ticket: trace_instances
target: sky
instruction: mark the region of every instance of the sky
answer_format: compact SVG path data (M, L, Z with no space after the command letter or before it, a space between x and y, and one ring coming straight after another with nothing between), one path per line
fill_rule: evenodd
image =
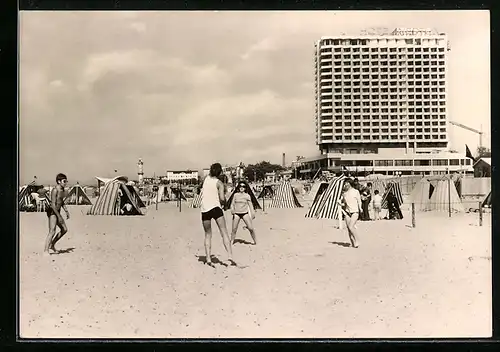
M137 179L137 159L143 158L145 176L164 175L166 170L202 169L215 162L231 165L241 162L248 164L264 160L280 164L284 152L288 163L300 156L310 157L320 154L315 143L314 105L314 43L322 36L359 33L369 27L385 27L391 30L396 27L431 28L447 33L451 44L448 62L448 103L449 119L486 132L482 144L490 146L490 20L488 11L359 11L229 12L219 11L197 12L44 12L20 12L19 123L19 147L20 183L30 182L35 175L41 183L52 184L58 172L67 174L70 182L89 183L96 176L109 177L118 174ZM450 147L462 152L466 143L473 152L480 141L477 134L450 125Z

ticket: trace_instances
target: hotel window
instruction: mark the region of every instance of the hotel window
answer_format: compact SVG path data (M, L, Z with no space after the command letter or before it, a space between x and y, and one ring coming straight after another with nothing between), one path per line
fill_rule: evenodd
M374 163L375 166L393 166L393 160L375 160ZM384 139L386 139L385 137Z
M460 159L450 159L449 162L450 162L449 165L452 166L456 166L460 164Z
M430 166L430 160L420 159L416 160L414 160L414 165L417 166ZM421 135L419 135L418 134L417 139L421 139Z
M413 166L413 160L395 160L395 164L393 165L398 166Z
M435 166L447 166L448 164L448 160L446 159L435 159L432 161L432 165Z

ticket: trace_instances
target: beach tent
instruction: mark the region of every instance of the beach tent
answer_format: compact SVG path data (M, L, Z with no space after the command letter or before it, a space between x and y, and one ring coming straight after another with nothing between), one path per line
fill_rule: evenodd
M434 188L429 181L425 178L421 178L416 184L409 198L410 202L415 204L415 211L426 211L430 210L431 187Z
M343 175L332 178L329 183L322 183L317 191L312 204L309 210L304 217L313 218L318 218L337 219L337 220L341 219L341 207L339 203L342 197L344 184L346 177Z
M491 207L491 190L489 193L482 203L482 207L492 208Z
M182 200L187 200L186 196L184 194L181 190L176 187L169 187L170 189L170 196L171 194L170 200L178 200L179 198Z
M403 196L401 191L401 187L399 183L391 181L387 185L384 193L382 197L382 209L388 209L388 219L402 219L403 217L402 213L400 208L403 203Z
M240 183L244 183L246 186L246 192L250 195L254 209L262 209L254 193L249 184L245 180L241 180L236 183L237 186ZM236 187L235 187L232 192L226 203L225 210L229 209L235 193L239 191L240 190Z
M158 185L158 190L155 194L151 187L149 191L150 196L150 202L154 203L158 203L162 202L167 201L170 199L169 188L165 185Z
M127 186L124 180L114 179L107 182L106 183L103 190L97 199L95 204L93 204L88 213L88 215L121 215L120 209L126 202L131 204L132 208L131 215L143 215L139 208L145 206L133 187L134 186ZM120 192L121 190L121 200L120 197Z
M259 200L261 198L272 198L274 195L274 191L272 186L270 185L265 185L262 189L258 196Z
M126 185L126 187L129 191L133 199L136 203L139 208L143 208L147 206L146 205L142 199L140 195L137 187L129 185Z
M454 212L463 212L464 208L454 183L450 178L446 177L437 182L437 186L434 190L430 200L430 209L440 211L449 211L450 209Z
M92 205L92 203L83 189L79 184L76 184L69 190L67 195L64 200L64 203L68 205Z
M190 205L191 208L197 208L201 207L201 202L203 194L202 190L201 189L199 193L195 192L193 199Z
M297 198L289 181L284 180L280 182L277 186L271 201L270 208L295 208L302 207Z
M44 187L35 183L33 180L30 184L22 186L18 194L18 199L19 211L28 212L32 212L37 211L38 207L37 206L36 201L32 194L37 192Z

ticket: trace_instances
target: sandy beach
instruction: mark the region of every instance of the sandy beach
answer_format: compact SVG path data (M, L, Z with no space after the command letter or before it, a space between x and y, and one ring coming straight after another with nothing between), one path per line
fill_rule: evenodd
M67 253L43 257L42 252L47 230L46 213L21 213L19 238L20 314L20 335L25 338L349 338L491 337L491 214L484 214L484 226L478 227L478 214L455 214L450 219L446 213L417 213L417 228L411 228L411 215L404 209L404 220L359 223L360 248L356 249L344 246L349 241L345 230L336 229L333 221L304 218L307 208L258 210L255 225L259 242L256 247L241 242L233 246L234 258L241 267L225 267L220 264L214 269L202 264L204 253L200 210L189 208L185 202L180 213L175 203L161 203L157 211L152 205L143 217L86 216L86 206L70 206L69 232L58 244L59 249L68 249ZM214 228L212 253L222 260L227 259L218 230ZM237 238L251 242L250 234L240 226ZM230 223L230 213L226 212L226 220Z

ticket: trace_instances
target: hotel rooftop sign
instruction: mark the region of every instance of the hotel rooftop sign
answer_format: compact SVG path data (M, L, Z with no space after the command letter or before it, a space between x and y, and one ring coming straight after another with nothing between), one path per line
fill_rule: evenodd
M438 34L435 30L422 28L396 28L392 33L392 35L405 36L417 36L434 35L438 35Z

